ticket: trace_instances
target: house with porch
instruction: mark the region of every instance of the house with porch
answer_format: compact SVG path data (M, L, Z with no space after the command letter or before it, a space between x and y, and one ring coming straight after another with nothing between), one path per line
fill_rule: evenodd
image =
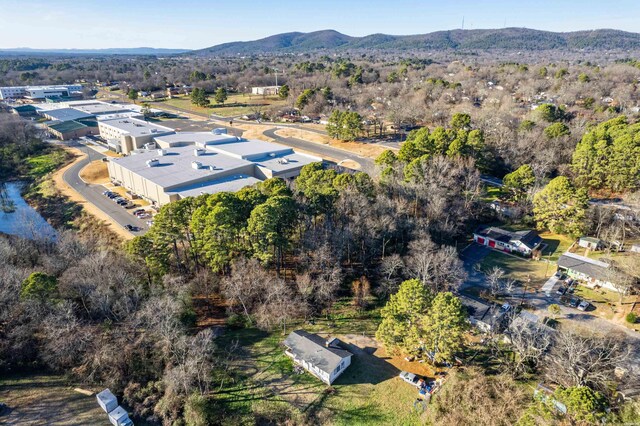
M527 257L532 255L533 251L540 247L543 239L533 230L524 230L514 232L495 227L482 227L474 232L474 241L479 244L495 249L511 253L516 253Z
M325 383L329 385L338 377L342 374L351 363L352 353L344 349L340 340L336 338L324 338L316 334L309 333L303 330L295 330L283 342L286 348L285 354L293 359L294 363L299 365Z
M586 286L592 288L596 286L602 287L611 290L615 291L616 287L612 282L618 274L613 269L610 264L602 261L593 259L573 253L565 252L558 260L558 270L562 271L572 278L584 281Z

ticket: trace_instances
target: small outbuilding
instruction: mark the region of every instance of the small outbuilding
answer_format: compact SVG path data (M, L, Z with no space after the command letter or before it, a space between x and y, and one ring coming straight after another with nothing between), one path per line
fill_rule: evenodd
M578 242L578 246L589 249L594 251L601 250L604 248L604 244L602 240L598 238L592 237L581 237Z
M329 385L338 377L342 374L351 363L352 353L344 349L340 340L336 338L324 338L316 334L309 333L303 330L295 330L283 341L286 347L285 354L293 359L294 362Z
M118 407L118 403L117 398L109 389L105 389L96 395L98 403L103 410L107 413L109 413L114 410Z
M630 251L636 253L640 253L640 244L633 244L631 247Z
M109 420L113 426L133 426L133 421L129 417L128 413L123 407L119 406L109 413Z

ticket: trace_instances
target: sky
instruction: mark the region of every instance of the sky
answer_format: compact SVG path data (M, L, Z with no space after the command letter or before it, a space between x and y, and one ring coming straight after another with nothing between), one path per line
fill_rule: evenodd
M226 42L253 40L279 33L295 31L307 32L326 29L332 29L353 36L381 33L398 35L417 34L460 28L464 19L464 29L519 27L553 31L569 31L610 28L640 33L640 0L382 0L316 0L312 1L264 0L177 0L0 0L0 48L26 47L43 49L52 48L107 48L152 47L198 49Z

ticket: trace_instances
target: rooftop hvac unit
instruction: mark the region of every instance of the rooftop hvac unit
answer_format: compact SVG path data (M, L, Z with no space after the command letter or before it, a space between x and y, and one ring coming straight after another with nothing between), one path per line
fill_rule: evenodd
M202 163L197 161L192 161L191 164L192 168L197 170L202 168Z
M269 155L271 158L275 158L276 156L276 154L274 153L269 153Z
M157 133L157 129L150 129L150 132L153 133Z
M218 135L227 134L227 129L225 128L214 128L212 131L212 132L214 135Z
M194 156L199 156L203 154L204 154L204 150L202 149L197 148L195 149L194 150Z
M146 163L148 167L154 167L160 164L158 159L149 159L151 160L147 160Z
M164 149L158 149L158 155L163 156L165 156L167 153L168 152Z
M208 169L211 171L215 171L216 169L217 168L213 165L210 165L209 167L208 165Z

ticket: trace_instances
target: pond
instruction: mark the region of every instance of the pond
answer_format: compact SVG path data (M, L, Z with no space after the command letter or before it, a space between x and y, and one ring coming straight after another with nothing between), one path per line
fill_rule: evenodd
M22 182L9 182L4 184L0 184L0 233L19 236L24 238L33 239L47 239L52 240L56 238L56 232L52 226L34 209L26 203L21 194Z

